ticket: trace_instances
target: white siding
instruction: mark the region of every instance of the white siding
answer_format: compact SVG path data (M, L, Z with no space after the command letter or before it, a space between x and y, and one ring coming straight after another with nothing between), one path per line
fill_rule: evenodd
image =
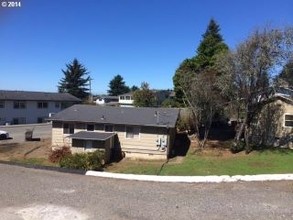
M4 108L0 108L1 121L0 122L1 124L8 123L12 124L14 118L25 118L27 124L32 123L38 123L38 118L47 118L49 117L49 113L56 113L60 111L61 109L61 102L57 108L55 105L56 102L52 101L48 101L48 107L46 108L38 108L38 101L24 101L26 104L26 108L22 109L15 109L14 106L14 101L5 101L4 100L5 104Z

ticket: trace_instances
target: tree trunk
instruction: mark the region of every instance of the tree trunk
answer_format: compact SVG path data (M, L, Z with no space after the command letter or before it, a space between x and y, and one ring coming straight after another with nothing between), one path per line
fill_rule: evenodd
M237 132L234 140L234 144L238 145L240 141L241 135L243 134L245 126L246 118L241 124L241 125Z
M249 125L246 124L245 127L244 137L245 141L245 153L247 154L251 152L251 147L249 141L249 129L250 131Z

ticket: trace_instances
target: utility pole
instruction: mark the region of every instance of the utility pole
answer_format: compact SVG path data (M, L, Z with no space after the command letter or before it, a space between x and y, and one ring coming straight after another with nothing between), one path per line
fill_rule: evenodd
M92 103L93 101L92 90L91 83L92 85L91 81L93 80L90 76L89 78L89 102Z

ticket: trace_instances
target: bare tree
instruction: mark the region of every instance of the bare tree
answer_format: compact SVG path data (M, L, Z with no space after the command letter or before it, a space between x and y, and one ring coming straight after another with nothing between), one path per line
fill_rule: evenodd
M242 113L243 120L237 132L235 139L235 145L239 144L241 136L244 134L245 144L245 148L247 153L251 151L250 138L253 131L251 126L265 105L275 100L271 93L270 82L274 74L276 74L288 61L292 57L293 47L293 27L288 27L283 29L264 28L264 29L255 31L249 38L238 46L235 51L233 51L221 57L218 63L218 68L221 69L222 75L221 80L217 83L223 94L230 97L231 101L238 105L239 109L245 109Z
M216 111L219 107L219 102L220 100L215 89L215 78L216 76L214 70L207 70L200 74L193 73L187 74L185 78L182 78L181 85L182 90L184 94L187 105L191 110L193 117L193 126L195 129L195 135L199 145L200 149L203 149L206 143L208 136L212 123L214 115ZM202 130L204 135L200 135Z

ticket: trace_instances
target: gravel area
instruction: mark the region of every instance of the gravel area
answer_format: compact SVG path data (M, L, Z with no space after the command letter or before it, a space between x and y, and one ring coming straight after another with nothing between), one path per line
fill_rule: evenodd
M293 181L255 182L246 182L211 184L160 183L117 180L35 169L31 169L15 166L0 164L0 171L1 175L0 182L0 207L1 219L48 219L52 220L63 219L149 219L273 219L293 219Z

